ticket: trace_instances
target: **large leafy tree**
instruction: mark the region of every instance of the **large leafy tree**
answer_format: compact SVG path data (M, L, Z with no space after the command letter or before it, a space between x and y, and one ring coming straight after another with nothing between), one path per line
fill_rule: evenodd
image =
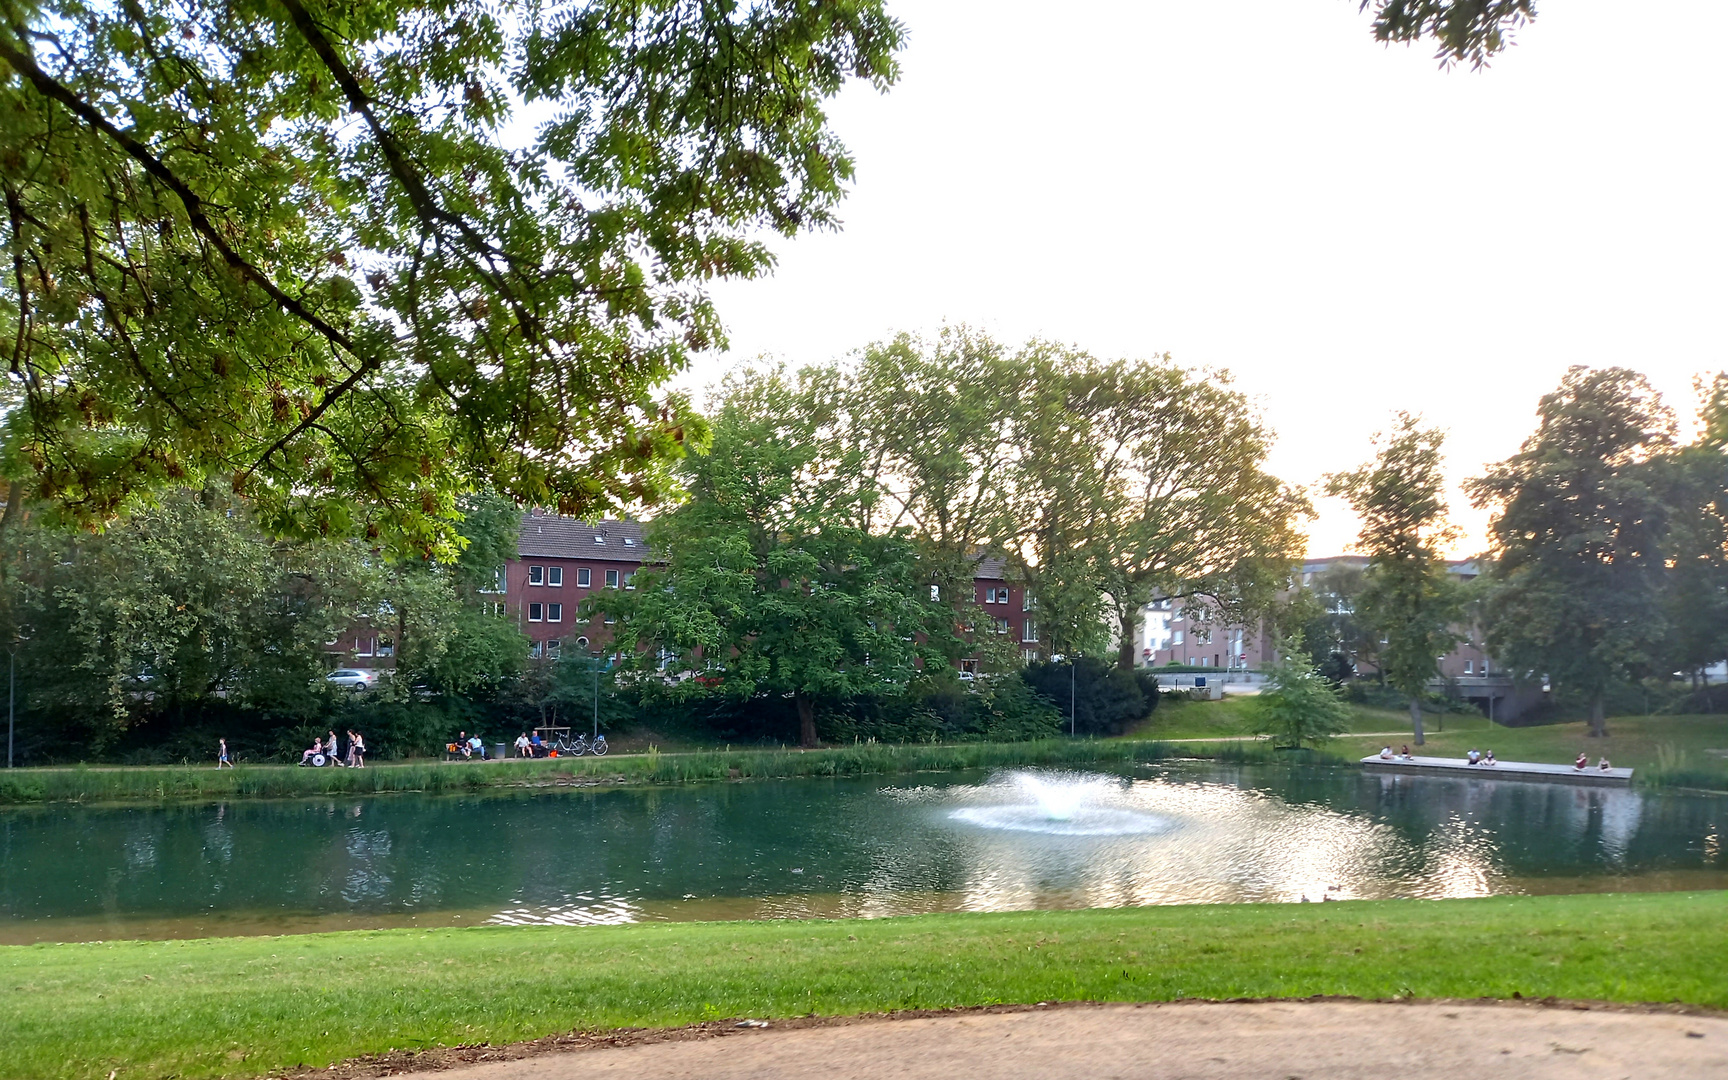
M1026 413L1020 497L1038 568L1071 585L1082 580L1101 601L1118 640L1118 666L1131 668L1140 610L1155 597L1184 598L1190 610L1237 622L1267 609L1303 544L1296 522L1308 511L1305 500L1264 468L1272 437L1243 396L1221 376L1191 373L1169 362L1102 361L1064 350L1048 350L1034 362L1035 407ZM1081 618L1057 619L1046 619L1053 627L1097 622ZM1039 592L1040 603L1050 605L1057 593L1049 586Z
M1383 640L1376 657L1385 681L1409 697L1414 742L1424 744L1421 704L1428 683L1437 673L1438 659L1460 639L1454 627L1462 613L1460 592L1448 575L1440 548L1456 534L1447 526L1441 431L1422 428L1414 417L1401 413L1396 428L1380 437L1381 446L1375 460L1357 471L1329 477L1328 493L1346 497L1362 520L1358 544L1370 560L1356 609L1365 624Z
M1547 676L1557 690L1570 691L1588 702L1592 735L1605 735L1605 695L1614 682L1646 673L1664 630L1660 598L1666 556L1663 547L1668 514L1659 459L1673 446L1674 418L1642 376L1627 369L1572 367L1557 390L1540 399L1538 429L1514 455L1468 485L1476 505L1495 508L1484 610L1488 650L1518 673Z
M827 127L822 105L850 77L888 85L903 32L875 0L658 1L244 0L6 0L0 4L0 197L8 258L0 279L0 344L20 404L9 413L0 448L14 491L46 497L81 522L105 521L154 488L212 477L252 496L273 531L308 535L367 534L409 551L448 551L456 498L481 485L572 514L593 514L665 496L677 457L703 430L681 397L652 395L691 353L723 342L704 284L716 277L760 274L772 261L757 232L828 227L853 163Z
M1668 565L1661 601L1665 634L1660 646L1664 669L1685 672L1696 684L1705 669L1728 656L1728 374L1719 374L1706 390L1700 411L1700 434L1692 444L1677 450L1662 463L1665 497L1671 508L1666 545Z
M923 661L945 665L941 638L953 636L952 611L930 588L911 541L902 531L875 532L865 527L876 492L864 475L856 447L819 437L834 426L828 373L752 369L733 375L722 388L713 421L713 452L688 459L685 469L690 501L651 523L648 539L665 568L637 575L635 590L604 598L597 606L617 615L617 648L646 675L648 689L678 697L724 696L737 700L790 696L797 708L802 745L817 744L816 709L862 695L899 695L918 677Z

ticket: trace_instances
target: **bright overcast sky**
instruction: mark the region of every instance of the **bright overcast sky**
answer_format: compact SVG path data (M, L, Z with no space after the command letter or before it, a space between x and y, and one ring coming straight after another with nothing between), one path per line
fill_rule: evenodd
M765 352L798 363L830 360L901 329L926 333L964 321L1011 342L1042 335L1109 356L1171 355L1186 367L1229 369L1280 434L1272 468L1295 485L1360 463L1395 409L1414 410L1447 430L1450 473L1460 479L1511 453L1532 428L1535 404L1570 364L1631 366L1648 374L1676 408L1690 412L1694 375L1728 367L1723 331L1728 221L1724 142L1728 3L1698 0L1631 6L1624 0L1548 0L1514 47L1483 72L1437 70L1429 45L1386 48L1372 41L1356 0L1277 0L1026 3L999 0L889 0L910 33L902 83L883 96L855 87L835 102L831 119L859 163L840 232L776 242L781 261L772 279L724 284L717 294L733 352L703 360L684 382L710 384L728 364ZM1322 501L1308 550L1315 556L1344 550L1356 531L1347 509ZM1471 531L1460 554L1480 545L1483 519L1455 496L1455 517Z

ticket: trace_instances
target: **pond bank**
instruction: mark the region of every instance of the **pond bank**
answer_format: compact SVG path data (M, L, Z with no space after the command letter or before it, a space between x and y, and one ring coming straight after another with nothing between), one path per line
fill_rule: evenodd
M1248 762L1299 760L1306 763L1345 764L1344 759L1307 751L1295 756L1259 742L1171 743L1153 740L1055 740L1029 743L867 744L820 749L752 749L529 760L403 763L378 765L360 769L246 765L219 771L208 766L92 767L0 770L0 806L54 803L162 802L195 799L273 798L408 792L468 792L526 787L587 786L776 778L852 776L1030 766L1102 766L1135 764L1183 757Z

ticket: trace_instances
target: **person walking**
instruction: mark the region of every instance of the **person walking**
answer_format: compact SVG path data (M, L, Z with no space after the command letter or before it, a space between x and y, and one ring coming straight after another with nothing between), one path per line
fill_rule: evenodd
M217 769L219 770L224 767L233 768L225 738L219 738L218 758Z
M362 735L356 731L350 731L350 754L354 768L364 768L364 756L366 749Z

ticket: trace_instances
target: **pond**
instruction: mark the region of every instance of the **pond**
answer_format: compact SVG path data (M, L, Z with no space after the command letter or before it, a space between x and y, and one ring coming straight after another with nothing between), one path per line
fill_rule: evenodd
M127 808L48 807L0 812L0 943L281 933L368 927L539 923L580 924L687 919L893 915L919 912L1598 891L1728 888L1721 833L1728 824L1728 797L1489 780L1370 775L1348 768L1263 768L1190 763L1140 767L1119 774L984 773L546 791L510 795L357 797Z

